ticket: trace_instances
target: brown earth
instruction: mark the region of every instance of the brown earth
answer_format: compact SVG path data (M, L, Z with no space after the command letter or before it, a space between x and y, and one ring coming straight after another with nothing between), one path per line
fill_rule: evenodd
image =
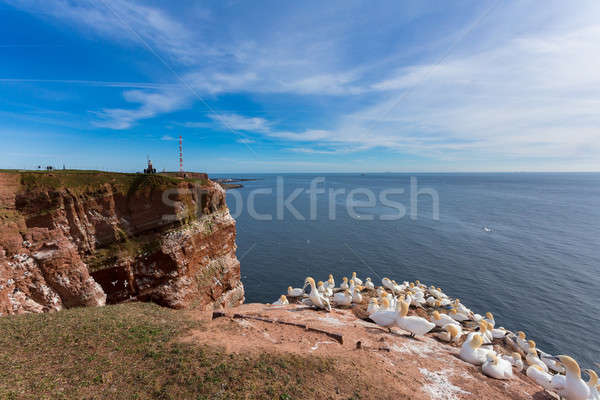
M325 374L313 383L314 398L346 399L360 393L358 398L379 399L549 399L554 398L522 373L516 373L515 378L509 381L496 380L483 375L480 368L462 361L458 356L459 348L440 342L429 335L419 338L411 338L400 329L390 333L374 324L357 318L356 313L349 309L335 309L330 313L314 310L303 305L274 306L259 304L246 304L228 310L224 315L208 313L194 313L195 317L207 322L180 340L185 343L204 344L211 346L223 346L225 353L253 356L260 354L292 354L311 357L321 357L334 360L336 374ZM498 343L495 347L498 352L504 351Z
M27 173L8 172L0 173L0 315L52 311L78 306L95 306L132 300L149 300L174 308L231 306L243 302L244 292L240 277L240 266L235 254L235 222L226 206L224 190L201 174L201 179L179 179L154 175L69 172Z

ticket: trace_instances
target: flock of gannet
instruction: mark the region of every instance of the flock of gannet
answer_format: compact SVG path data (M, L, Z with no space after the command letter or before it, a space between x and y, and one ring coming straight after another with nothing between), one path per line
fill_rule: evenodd
M386 277L381 280L381 286L375 286L368 276L364 282L353 272L350 279L343 277L340 286L336 288L334 277L330 274L325 282L317 282L311 277L307 277L302 288L288 287L287 295L282 295L273 305L289 305L288 297L297 299L307 305L330 312L333 307L347 307L358 304L369 303L366 310L370 320L381 326L389 329L397 327L410 333L411 337L420 336L430 333L437 339L460 347L459 355L462 360L480 367L484 375L497 379L511 379L515 370L518 374L525 369L525 374L547 390L552 391L567 400L600 400L600 388L596 372L588 369L584 370L590 376L587 382L582 379L580 367L574 359L566 355L553 356L538 349L533 340L528 340L525 333L521 331L514 333L502 327L497 327L493 314L489 311L483 316L473 312L457 299L452 300L438 287L432 286L428 287L419 281L398 283ZM419 308L428 313L429 319L414 315L408 315L410 307ZM511 352L499 353L494 350L494 343L505 352L507 347ZM310 287L309 294L305 293L306 287Z

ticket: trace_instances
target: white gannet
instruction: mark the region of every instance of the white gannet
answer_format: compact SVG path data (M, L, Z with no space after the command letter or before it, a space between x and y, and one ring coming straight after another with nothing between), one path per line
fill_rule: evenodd
M461 303L459 299L455 299L454 303L454 307L457 311L466 315L470 317L468 318L472 318L473 314L473 312L468 308Z
M362 286L358 285L354 287L352 294L352 303L362 303L363 299L363 297L361 293L360 293L362 289Z
M287 295L289 297L300 297L304 294L304 290L301 288L293 288L290 286L288 286Z
M388 300L390 309L393 310L395 310L397 305L397 299L390 293L386 293L385 298Z
M437 289L440 294L441 298L444 299L448 299L448 297L439 286Z
M569 356L564 355L556 356L557 361L564 365L566 370L566 375L553 375L551 382L552 390L556 391L558 395L564 397L568 400L588 400L590 395L590 390L586 382L581 377L581 371L577 362Z
M451 309L449 313L450 317L459 322L470 320L470 317L467 315L461 312L458 312L455 308Z
M389 278L385 277L382 280L382 286L386 289L391 290L392 292L394 291L394 287L393 283Z
M431 322L433 322L436 326L441 327L442 327L448 324L452 324L459 325L459 323L455 320L449 316L445 314L441 314L437 311L432 312L432 318Z
M394 311L396 307L392 307L388 298L387 297L383 297L380 302L381 302L380 306L379 311Z
M465 341L462 346L460 351L459 356L463 361L476 365L480 365L484 363L487 359L487 354L494 351L480 347L483 343L483 338L479 333L475 333L470 340Z
M342 279L343 281L341 285L340 284L340 289L345 290L345 289L349 289L348 279L347 277L343 277Z
M564 367L557 361L555 360L553 356L544 352L539 349L537 349L540 360L551 370L556 373L564 374L566 372Z
M369 315L374 313L375 312L379 311L380 307L379 306L377 298L370 298L369 303L367 309L367 314Z
M331 310L331 306L329 300L324 296L319 293L316 287L314 279L311 277L306 277L305 282L303 289L310 284L311 290L309 294L309 298L312 304L316 307L320 309L324 309L330 312Z
M431 295L437 299L441 299L442 297L441 292L439 291L432 285L428 290L428 291Z
M421 336L430 331L435 327L435 324L430 322L424 318L416 316L408 316L409 304L405 301L400 301L400 315L396 318L396 323L398 327L406 331L410 332L412 337L417 336Z
M510 362L512 366L516 368L518 372L522 371L524 367L524 366L521 355L516 352L514 352L510 355L501 355L503 356L501 357Z
M328 297L332 296L333 294L332 290L329 286L325 284L321 281L319 281L317 285L318 285L318 290L323 296Z
M406 288L396 282L395 280L392 280L393 288L395 293L399 293L403 291Z
M372 282L370 277L367 277L366 280L365 284L365 288L369 290L373 290L375 288L373 282Z
M552 375L546 372L538 365L533 365L528 367L526 371L526 375L532 379L538 384L544 388L544 389L551 390L551 385Z
M354 281L356 285L362 286L363 282L361 279L357 278L357 276L356 272L352 272L352 278Z
M529 344L527 340L526 339L526 334L522 331L518 331L517 334L516 342L519 347L526 353L528 352L529 348Z
M276 301L272 303L272 305L279 306L284 305L288 305L289 303L289 302L285 295L281 295L279 299Z
M513 377L512 364L508 361L502 358L498 358L496 354L492 353L488 353L486 361L482 364L482 372L486 375L493 378L498 379L510 379Z
M538 355L535 342L532 340L528 341L529 345L529 349L526 356L526 360L529 366L530 365L539 365L545 372L549 372L548 367L538 356Z
M587 383L588 387L590 390L590 395L589 400L600 400L600 392L599 390L600 386L598 386L598 376L595 371L588 369L586 369L583 371L587 373L590 378L588 382Z
M509 333L505 328L501 327L497 328L489 329L491 330L492 336L494 339L498 339L503 338Z
M491 324L491 325L492 330L495 326L495 322L493 314L490 312L486 312L484 320Z
M481 320L479 323L479 327L480 331L479 332L482 336L484 345L485 344L491 344L493 340L493 338L492 334L488 329L488 324L485 320Z
M317 288L319 292L319 293L324 294L325 292L325 287L323 282L322 281L318 281L317 284Z
M432 334L437 338L445 342L453 343L457 343L463 335L461 326L454 323L450 323L443 326L444 331L442 332Z
M335 281L332 274L329 274L328 281L327 279L326 286L328 286L332 291L335 287Z
M333 297L333 301L336 305L347 306L351 305L352 301L352 295L348 289L343 290L345 291L335 293Z
M375 322L378 326L387 327L391 331L391 327L396 325L396 319L399 314L398 310L389 310L389 303L387 299L384 299L382 306L379 310L369 315L369 318Z
M434 297L432 296L430 296L426 298L426 304L430 307L435 307L440 301Z

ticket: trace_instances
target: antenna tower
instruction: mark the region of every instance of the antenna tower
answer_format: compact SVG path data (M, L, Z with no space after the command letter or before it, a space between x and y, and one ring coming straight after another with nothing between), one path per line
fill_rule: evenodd
M182 137L180 134L179 139L179 171L182 175L184 173L183 162L183 150L182 141Z

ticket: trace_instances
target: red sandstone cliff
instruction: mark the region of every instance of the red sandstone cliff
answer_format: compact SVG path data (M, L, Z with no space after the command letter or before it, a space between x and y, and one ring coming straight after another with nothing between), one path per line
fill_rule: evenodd
M182 180L170 177L123 174L67 172L61 171L53 173L0 173L0 315L28 312L42 312L77 306L94 306L131 300L149 300L174 308L193 307L214 308L242 303L244 296L243 286L240 280L240 266L235 254L235 223L225 203L225 191L207 178Z

